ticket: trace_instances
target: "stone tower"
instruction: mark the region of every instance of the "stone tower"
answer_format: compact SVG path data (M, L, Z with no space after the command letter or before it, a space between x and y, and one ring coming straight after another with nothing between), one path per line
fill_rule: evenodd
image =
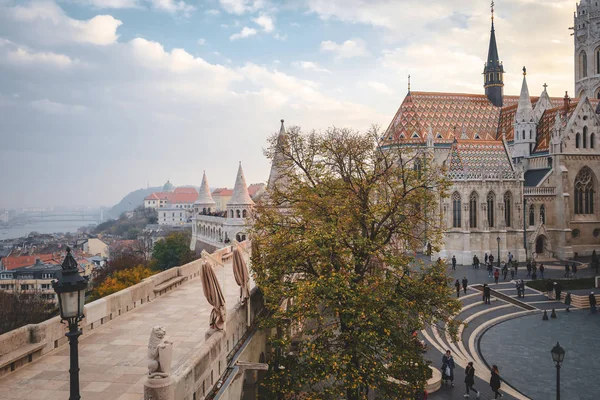
M227 212L227 217L224 226L228 238L235 239L240 242L246 239L247 235L246 228L247 230L248 220L255 203L251 198L249 194L248 189L242 167L240 161L232 196L226 206Z
M495 35L493 8L494 3L492 1L491 33L488 54L483 72L485 93L488 99L495 107L503 107L503 74L504 72L502 63L500 62L498 52Z
M197 200L195 201L194 206L195 212L198 214L209 214L215 210L216 204L211 195L205 172L204 171L201 185L199 189L199 195Z
M574 56L575 96L581 98L585 94L590 98L600 98L600 9L599 2L595 0L581 0L574 15L574 25L572 28L574 32Z
M536 122L534 116L534 112L529 94L526 78L526 68L523 66L523 77L522 86L514 123L514 140L512 156L514 158L528 157L532 152L536 142Z

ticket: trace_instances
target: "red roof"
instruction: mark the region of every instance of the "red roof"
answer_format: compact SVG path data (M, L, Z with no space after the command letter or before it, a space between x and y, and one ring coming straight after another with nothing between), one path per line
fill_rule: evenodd
M9 256L2 259L3 266L7 270L12 270L18 268L34 265L36 263L36 259L38 259L42 262L48 264L60 264L62 261L59 255L49 254L33 254L35 255L17 256Z
M145 200L164 200L168 203L189 204L193 204L198 197L198 192L193 188L178 188L173 192L157 192L153 193L145 198Z
M217 188L212 192L212 196L232 196L233 193L233 189L223 188Z
M175 193L179 193L194 194L198 195L198 193L196 189L191 187L178 187L172 192Z
M252 184L248 186L248 190L250 197L254 197L259 191L265 188L265 184L263 183L259 183L255 184Z

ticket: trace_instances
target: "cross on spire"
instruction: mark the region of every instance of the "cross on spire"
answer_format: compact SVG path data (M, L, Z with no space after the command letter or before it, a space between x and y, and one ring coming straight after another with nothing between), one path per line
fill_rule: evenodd
M494 8L495 4L493 0L491 2L491 18L493 22L494 16Z
M543 83L544 90L545 92L548 86L545 82L544 85Z

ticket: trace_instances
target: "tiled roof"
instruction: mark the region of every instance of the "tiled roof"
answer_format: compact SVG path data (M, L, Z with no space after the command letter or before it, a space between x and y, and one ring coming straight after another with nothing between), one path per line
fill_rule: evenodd
M267 186L263 183L259 183L255 184L250 184L248 187L248 191L251 198L254 198L255 195L266 187Z
M12 270L33 265L36 263L36 259L39 259L42 263L51 264L59 264L63 261L60 259L60 255L50 254L33 254L35 255L17 256L9 256L2 259L3 266L7 270Z
M172 192L175 193L182 193L191 194L196 193L194 194L198 195L198 193L196 189L192 187L178 187Z
M494 140L455 140L451 148L448 172L449 179L514 179L516 176L511 163L510 159L502 142Z
M148 196L146 196L144 200L159 200L159 198L156 193L153 193Z
M173 192L157 192L153 193L145 198L145 200L165 200L169 203L175 203L179 204L183 203L188 204L193 204L198 197L198 192L193 188L180 188L185 190L178 192L177 189Z
M231 196L233 193L233 189L223 188L217 188L219 189L215 189L212 193L212 196Z
M524 172L524 186L530 187L534 187L538 185L551 169L552 168L544 168L546 169L529 170Z

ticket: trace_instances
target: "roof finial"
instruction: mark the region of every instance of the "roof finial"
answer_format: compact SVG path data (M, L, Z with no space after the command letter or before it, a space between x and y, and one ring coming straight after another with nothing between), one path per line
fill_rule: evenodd
M409 73L408 78L408 91L410 94L410 79L411 77Z
M545 82L544 85L543 83L544 90L545 92L548 86Z
M523 71L523 75L526 76L526 68L524 65L522 71Z
M491 2L491 19L493 23L494 17L494 8L495 4L493 0Z

